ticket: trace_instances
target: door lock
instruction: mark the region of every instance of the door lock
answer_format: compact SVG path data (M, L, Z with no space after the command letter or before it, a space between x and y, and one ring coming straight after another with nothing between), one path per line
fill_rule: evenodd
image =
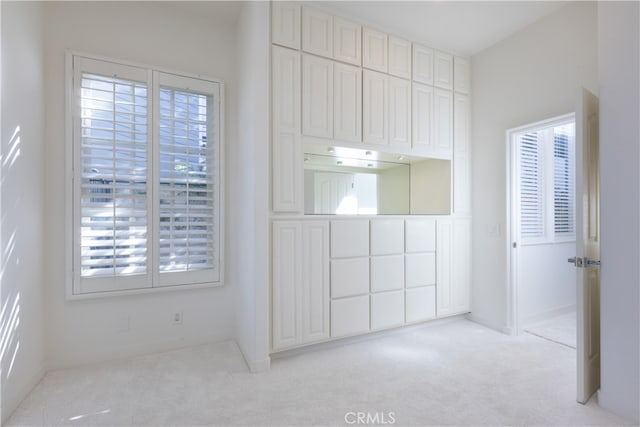
M574 266L578 268L582 268L583 266L583 258L579 257L573 257L568 259L568 262L574 265Z

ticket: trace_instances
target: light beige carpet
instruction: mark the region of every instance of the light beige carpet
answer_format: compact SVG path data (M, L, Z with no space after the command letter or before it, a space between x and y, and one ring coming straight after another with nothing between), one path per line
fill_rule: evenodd
M541 320L524 327L525 332L565 345L574 349L576 348L576 311L554 316L547 319Z

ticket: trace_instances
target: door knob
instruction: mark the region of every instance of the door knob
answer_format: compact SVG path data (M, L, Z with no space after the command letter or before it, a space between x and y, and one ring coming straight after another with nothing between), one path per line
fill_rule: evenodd
M599 260L593 260L585 257L584 262L586 266L599 266L601 265L601 261Z

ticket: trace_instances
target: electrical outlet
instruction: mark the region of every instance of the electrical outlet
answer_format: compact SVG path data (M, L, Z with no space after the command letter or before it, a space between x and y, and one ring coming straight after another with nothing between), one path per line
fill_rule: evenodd
M172 323L175 325L178 324L182 324L183 316L182 317L182 312L175 312L173 315Z

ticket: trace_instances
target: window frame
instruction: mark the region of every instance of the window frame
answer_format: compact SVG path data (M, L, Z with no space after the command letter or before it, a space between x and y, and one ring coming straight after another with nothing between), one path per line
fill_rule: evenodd
M66 278L66 299L71 300L183 290L218 287L224 286L225 246L225 129L225 84L221 79L118 59L71 50L66 50L65 55L65 254ZM149 224L148 222L147 273L135 280L146 281L145 286L126 287L95 291L82 289L80 283L76 283L79 276L79 257L76 253L79 249L79 216L80 204L76 200L80 195L76 193L76 172L73 167L77 164L78 151L76 139L76 100L79 95L75 80L74 58L105 63L112 63L119 68L143 69L148 75L147 100L147 122L149 139L147 143L149 149L158 144L157 137L159 122L157 112L159 100L154 99L157 90L162 85L160 75L175 76L175 81L194 79L217 85L217 92L214 96L214 104L217 126L215 130L218 140L215 146L214 165L216 169L214 180L216 187L214 203L215 215L214 225L215 229L214 240L217 266L215 279L193 283L178 284L171 282L160 282L157 261L157 216L156 206L159 202L159 195L156 190L159 184L155 182L159 149L152 149L148 156L147 173L147 187L153 195L147 199Z
M514 236L521 246L557 244L575 242L576 236L576 223L575 212L576 204L575 183L576 177L575 160L575 114L571 113L508 130L508 142L512 145L514 164L515 168L513 178L514 182L513 195L516 207L516 219L518 223L518 234ZM543 166L542 185L544 194L543 201L543 232L541 236L531 237L522 236L520 228L521 207L519 173L520 165L520 148L518 144L519 136L530 132L542 132L550 134L542 139L548 139L550 147L541 150ZM572 123L574 124L573 167L574 180L573 221L574 233L559 233L555 231L555 227L554 150L553 128Z

